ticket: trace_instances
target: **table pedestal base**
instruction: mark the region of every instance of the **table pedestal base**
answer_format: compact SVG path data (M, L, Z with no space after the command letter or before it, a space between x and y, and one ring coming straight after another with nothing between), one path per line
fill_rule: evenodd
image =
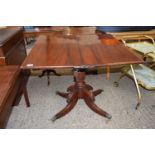
M99 95L103 90L99 89L100 90L93 91L93 87L85 83L85 71L83 70L84 71L79 70L75 70L74 73L74 78L75 84L70 86L67 90L67 93L65 93L57 91L56 94L60 95L62 97L66 98L68 103L64 109L63 109L55 115L52 119L52 121L56 121L55 120L60 118L64 116L72 110L77 103L78 99L84 99L85 102L90 109L100 115L109 119L113 118L112 117L112 116L103 110L98 107L94 102L95 100L95 96Z
M43 77L46 73L47 75L47 82L49 83L47 83L49 87L50 83L50 73L52 73L57 76L61 76L61 75L57 73L54 69L45 69L47 70L43 70L42 74L38 76L41 77Z

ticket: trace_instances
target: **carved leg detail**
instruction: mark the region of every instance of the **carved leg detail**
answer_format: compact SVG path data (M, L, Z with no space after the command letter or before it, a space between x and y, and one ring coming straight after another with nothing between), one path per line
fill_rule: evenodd
M67 92L73 92L75 90L76 86L74 85L72 85L67 88Z
M109 119L113 118L112 117L112 116L100 108L93 102L89 96L87 96L87 93L84 99L87 105L90 109L96 113Z
M71 86L67 88L67 92L72 92L77 88L75 84L73 85L71 85ZM93 90L93 87L87 84L86 85L85 87L89 90Z
M85 92L86 96L90 96L88 97L93 101L95 101L95 98L92 90L84 89L84 94ZM84 98L85 98L85 97L84 96Z
M68 98L69 93L65 93L57 91L56 94L64 98Z
M110 119L112 118L112 116L103 110L98 107L94 102L95 100L95 96L99 95L103 90L99 89L100 90L93 91L93 87L85 83L85 71L82 69L76 69L78 70L74 71L74 80L75 84L68 87L67 91L68 93L57 92L57 94L65 98L67 98L67 102L68 102L67 106L58 113L52 118L52 121L56 121L55 120L64 116L72 110L76 104L79 98L80 99L84 99L84 100L89 108L98 114L102 116L106 117Z
M72 96L70 102L68 103L66 107L56 114L52 119L53 123L56 119L58 119L64 116L72 110L76 104L78 100L78 94L75 92Z
M93 95L96 96L102 93L104 91L101 89L97 89L99 90L93 91Z
M86 83L86 88L89 90L93 90L93 87L87 84Z

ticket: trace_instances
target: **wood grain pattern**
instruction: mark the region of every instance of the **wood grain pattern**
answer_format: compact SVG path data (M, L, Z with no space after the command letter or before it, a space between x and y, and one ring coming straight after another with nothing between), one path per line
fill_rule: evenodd
M14 86L15 80L19 74L19 70L20 71L18 66L3 66L5 67L0 67L0 112L4 105L2 104L5 103L5 102L8 97L9 93L10 93L13 86Z
M64 108L53 117L52 120L53 121L62 117L69 113L75 106L77 103L78 99L83 99L89 108L96 113L100 115L109 119L110 119L113 117L105 111L98 107L95 103L95 96L99 95L104 90L99 89L95 91L94 92L93 87L87 84L86 85L85 79L85 75L86 75L85 71L81 71L77 70L77 72L75 69L74 74L74 85L69 86L66 93L57 91L56 94L62 97L67 99L67 104L65 108Z
M17 77L19 74L19 67L15 66L3 66L5 67L0 67L0 128L4 128L10 115L12 109L12 105L16 96L17 90L18 92L19 84L19 78L17 81Z
M131 50L126 47L121 43L111 36L110 36L106 34L102 34L102 36L94 35L95 34L89 35L76 35L72 34L68 36L66 35L59 35L53 34L55 35L44 36L40 36L35 44L35 45L31 52L25 60L21 67L23 69L44 69L67 68L76 68L83 67L90 68L94 67L107 66L127 64L134 64L143 63L143 60L135 55Z

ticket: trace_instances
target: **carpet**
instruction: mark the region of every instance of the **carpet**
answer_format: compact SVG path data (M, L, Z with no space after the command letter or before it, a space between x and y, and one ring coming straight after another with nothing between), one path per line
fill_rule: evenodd
M29 108L26 107L24 98L22 97L20 104L16 107L14 107L6 128L11 129L124 129L147 128L155 128L155 98L154 91L148 91L140 88L142 95L142 103L138 110L135 110L137 100L137 96L135 87L133 81L126 77L120 81L120 87L113 87L113 82L119 77L120 73L112 73L109 80L106 79L104 74L94 75L88 75L86 78L86 82L94 87L94 90L99 88L104 89L104 92L96 97L96 104L103 109L112 115L112 119L108 120L91 111L84 102L83 100L79 100L77 104L73 110L69 114L53 123L51 120L52 116L61 110L66 104L65 99L58 96L54 93L58 90L65 91L68 86L73 82L72 76L60 76L62 77L51 76L51 85L47 86L47 77L40 78L36 77L30 77L27 87L30 101L32 106Z

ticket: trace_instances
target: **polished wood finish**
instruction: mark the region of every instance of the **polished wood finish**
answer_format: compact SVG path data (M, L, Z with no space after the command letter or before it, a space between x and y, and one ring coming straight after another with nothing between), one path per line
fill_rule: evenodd
M8 65L20 65L22 63L26 56L26 52L24 40L23 35L23 29L19 27L17 28L8 28L1 30L0 31L0 57L4 57L5 59L5 64Z
M53 35L49 36L40 36L31 52L22 65L21 68L26 69L44 69L67 68L75 68L83 67L90 68L104 66L109 66L127 64L134 64L141 63L144 61L143 60L139 58L129 49L119 42L118 43L114 45L104 44L102 40L105 40L106 36L107 35L100 36L100 37L96 35L70 35L68 36L62 35L59 36Z
M11 92L10 87L12 86L12 82L14 85L15 80L19 74L19 67L15 66L11 66L7 67L6 66L4 67L0 67L0 101L1 105L5 102L8 97L7 95L3 95L5 94L9 94ZM8 88L10 89L5 89Z
M26 85L26 81L23 81L22 73L21 75L20 72L20 68L17 66L2 66L4 67L0 67L0 128L4 128L6 124L12 109L12 105L19 103L19 95L20 93L24 93L26 101L27 106L30 106L29 100L27 94ZM24 78L26 78L25 75Z
M85 71L75 70L74 73L75 84L71 86L67 89L67 93L65 93L57 91L57 94L67 99L67 103L68 103L64 109L63 109L52 118L52 121L56 121L55 120L60 118L64 116L72 110L77 103L78 99L83 99L89 108L96 113L100 115L109 118L107 119L111 119L112 117L112 116L103 110L98 107L94 102L95 100L95 96L99 95L103 90L99 89L100 90L93 91L93 88L85 83Z
M58 33L52 34L48 36L40 36L35 44L35 45L28 57L25 60L21 67L23 69L41 69L43 70L47 69L66 68L74 68L74 76L75 84L71 86L67 89L67 93L59 92L58 90L57 94L67 99L67 106L52 118L53 121L64 116L73 109L79 99L83 99L90 109L102 116L106 117L110 119L112 117L108 113L101 109L94 103L96 95L101 94L102 90L93 91L93 87L85 83L85 76L87 69L91 68L107 66L106 67L117 65L132 64L136 64L143 63L143 60L135 55L131 50L126 47L120 42L114 38L110 35L102 34L97 35L91 34L92 35L73 33L72 35L71 31L69 34L62 34Z

